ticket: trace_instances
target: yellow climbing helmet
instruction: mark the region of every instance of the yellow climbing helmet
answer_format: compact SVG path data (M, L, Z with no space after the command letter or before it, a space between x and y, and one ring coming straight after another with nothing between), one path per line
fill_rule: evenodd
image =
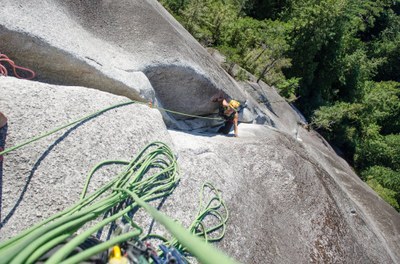
M230 107L236 111L238 111L238 109L240 105L240 103L238 101L234 100L230 100L229 105Z

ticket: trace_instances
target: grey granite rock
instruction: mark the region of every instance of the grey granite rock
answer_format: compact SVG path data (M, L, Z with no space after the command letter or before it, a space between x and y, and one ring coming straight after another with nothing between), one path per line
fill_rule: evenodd
M1 220L0 241L8 238L37 222L63 209L77 200L86 174L92 166L105 159L130 159L141 148L150 142L159 140L169 144L177 155L181 173L181 181L174 193L164 203L161 210L188 227L198 209L197 195L202 183L208 180L222 191L231 214L226 236L217 246L242 263L400 263L400 215L374 193L332 149L320 135L303 127L304 118L271 87L263 83L246 82L236 83L200 45L155 0L87 1L36 0L30 1L15 0L0 2L0 35L1 51L14 59L18 64L34 69L38 75L36 81L23 81L8 77L0 77L0 110L9 118L6 147L11 147L31 137L52 129L74 119L129 98L144 101L152 100L159 106L189 114L215 114L217 105L210 102L210 97L219 90L228 96L247 103L248 107L241 115L239 138L214 134L218 121L208 121L167 114L140 104L134 104L117 108L5 156L1 185ZM96 188L108 180L118 168L110 168L98 174L92 188ZM152 221L140 212L135 220L146 226ZM166 233L155 224L154 230Z

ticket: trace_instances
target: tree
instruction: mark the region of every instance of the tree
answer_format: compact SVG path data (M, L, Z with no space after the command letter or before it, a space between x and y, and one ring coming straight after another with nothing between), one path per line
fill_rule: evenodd
M238 58L237 63L250 72L257 76L258 81L262 80L271 85L275 85L282 82L286 79L281 69L286 67L290 67L290 59L284 56L289 47L286 38L287 31L291 30L290 24L277 21L266 20L258 21L247 17L237 19L236 23L232 24L224 34L222 50L230 50L225 47L233 47L235 51L233 56Z
M234 1L225 0L206 0L202 1L198 0L185 0L186 5L180 5L180 9L176 13L177 18L192 35L202 43L207 46L212 46L219 45L221 40L221 34L225 29L226 26L236 19L239 10ZM174 2L178 0L162 0L165 1L170 1Z
M391 135L383 136L379 135L379 136L371 138L361 141L358 145L354 156L355 164L357 168L362 169L366 168L371 165L382 166L394 169L400 171L400 135Z
M396 184L400 165L400 79L400 0L242 0L159 0L165 3L178 19L203 45L215 47L226 55L231 70L237 64L268 84L276 86L286 98L294 99L300 97L295 103L307 118L311 119L311 125L324 135L330 142L341 149L345 157L374 189L397 209L399 204L397 187L382 175L387 174Z
M182 10L186 8L190 0L160 0L160 2L164 7L172 13L175 14L179 14L181 10Z
M362 178L366 181L371 188L372 188L386 201L399 211L400 211L400 171L395 171L389 168L381 166L372 166L365 170L361 174Z
M244 6L244 12L249 16L258 20L269 19L275 20L279 18L282 12L290 8L292 0L247 0Z
M400 53L400 18L399 14L396 14L394 10L390 8L380 14L377 26L373 28L374 37L372 43L369 45L371 56L379 58L384 58L384 63L378 68L378 72L374 80L386 80L384 81L392 80L400 82L400 59L399 61ZM397 7L400 14L400 3L397 1ZM391 7L395 8L396 4Z
M308 0L310 1L293 2L292 11L284 17L290 18L290 22L294 29L290 32L289 41L290 48L288 55L292 60L292 67L284 71L287 77L300 77L300 100L297 105L307 116L311 116L313 110L324 104L333 100L334 91L332 89L332 84L338 81L337 77L339 68L337 66L341 54L341 41L344 35L347 19L342 13L346 13L346 8L345 1L326 0L320 1Z
M290 11L284 17L294 24L294 29L288 38L291 48L288 54L293 66L285 71L286 77L301 77L300 92L301 99L297 101L297 105L307 117L311 117L313 111L324 105L328 105L338 100L353 102L360 98L363 86L365 82L372 79L384 65L387 58L380 56L372 56L370 51L371 31L378 24L377 19L382 13L390 12L390 1L382 0L342 0L338 1L330 0L308 0L304 1L293 2ZM380 32L385 29L379 28Z
M398 200L396 197L398 194L394 191L384 187L376 180L372 178L368 178L366 182L378 195L398 211L400 211L400 206Z

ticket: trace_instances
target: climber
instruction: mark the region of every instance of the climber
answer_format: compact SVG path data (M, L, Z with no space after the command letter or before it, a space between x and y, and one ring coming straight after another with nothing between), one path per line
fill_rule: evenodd
M218 94L212 97L212 102L218 102L219 104L219 115L225 120L223 126L219 128L218 133L227 134L231 131L233 125L234 127L234 136L238 138L238 112L240 104L238 101L231 99L224 99L221 93Z

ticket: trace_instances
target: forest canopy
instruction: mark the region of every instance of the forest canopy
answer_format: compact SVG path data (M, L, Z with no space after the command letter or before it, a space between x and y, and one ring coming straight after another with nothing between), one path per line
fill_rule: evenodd
M228 61L239 65L266 83L276 87L282 95L290 100L297 99L294 103L308 119L313 128L319 131L334 146L341 151L346 159L355 169L363 180L391 205L400 212L400 36L400 0L224 0L159 0L195 38L206 47L214 47L226 56Z

